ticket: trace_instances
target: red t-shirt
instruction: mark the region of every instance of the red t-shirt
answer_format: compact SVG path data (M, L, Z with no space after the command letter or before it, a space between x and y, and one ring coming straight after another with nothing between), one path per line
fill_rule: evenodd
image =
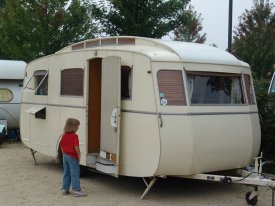
M64 133L61 140L61 148L63 152L64 153L74 158L78 159L78 155L75 149L75 146L79 146L79 144L78 135L75 133Z

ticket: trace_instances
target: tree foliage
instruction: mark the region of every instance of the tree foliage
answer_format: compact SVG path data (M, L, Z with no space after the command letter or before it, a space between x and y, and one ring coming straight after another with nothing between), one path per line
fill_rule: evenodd
M159 0L109 0L105 1L101 0L98 4L94 2L93 9L93 14L96 18L102 25L102 32L108 35L128 35L148 37L156 38L160 38L166 35L176 27L180 23L176 20L180 14L182 15L186 7L190 0L165 0L167 1Z
M27 61L27 62L41 56L54 53L61 48L71 43L82 40L93 35L92 30L92 25L87 3L79 0L35 0L7 0L1 10L0 17L0 57L7 57L11 59L19 59Z
M259 112L261 128L261 134L262 138L261 143L261 152L263 152L264 156L266 159L264 161L268 160L272 160L275 161L275 127L275 94L267 94L267 91L269 86L270 80L266 79L262 79L260 80L255 80L254 83L256 92L257 102ZM273 165L267 165L263 168L265 172L266 172L275 174L275 166Z
M0 9L4 6L5 2L5 0L0 0Z
M205 33L201 35L200 33L202 29L202 19L200 13L199 16L192 6L189 6L189 9L185 12L180 14L178 18L178 21L180 25L176 28L175 28L173 32L175 37L174 36L174 40L181 41L191 42L200 43L204 43L206 40L206 33Z
M254 5L251 10L246 10L244 14L240 17L240 21L238 26L234 32L235 36L234 35L233 49L234 53L237 57L250 64L254 78L261 79L265 78L268 72L270 72L275 62L275 22L274 5L267 0L254 0Z
M275 95L268 95L267 93L270 80L270 76L267 75L272 72L275 61L275 22L274 5L267 0L254 0L254 5L250 10L246 10L244 14L240 18L239 25L234 33L235 35L233 45L233 50L235 55L242 60L250 64L253 76L258 108L260 117L261 131L261 150L266 158L275 161L275 141L274 137L275 131ZM269 169L266 165L264 168L265 172L275 172L275 167L272 165Z

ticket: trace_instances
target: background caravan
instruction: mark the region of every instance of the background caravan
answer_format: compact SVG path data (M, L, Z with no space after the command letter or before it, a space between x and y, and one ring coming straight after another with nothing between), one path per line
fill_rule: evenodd
M78 133L80 138L80 148L82 152L81 164L97 170L114 176L123 175L137 177L182 176L246 167L258 154L261 140L258 114L249 65L240 61L230 54L226 52L210 46L188 43L136 37L111 37L105 38L88 40L68 46L52 55L41 58L31 62L27 65L22 99L21 118L21 135L23 143L34 150L53 157L58 157L60 136L67 118L72 117L79 119L81 123Z
M9 134L10 138L17 138L19 135L18 131L19 127L20 106L21 102L22 90L24 75L26 63L22 61L4 60L0 60L0 145L4 140L8 131L10 131Z

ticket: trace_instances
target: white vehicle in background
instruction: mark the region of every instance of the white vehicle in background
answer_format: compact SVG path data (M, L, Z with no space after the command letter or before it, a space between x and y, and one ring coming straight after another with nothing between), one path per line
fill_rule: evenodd
M268 91L269 94L274 93L275 93L275 71L274 71L270 85Z
M26 64L24 61L4 60L0 60L0 144L2 143L9 131L11 135L19 135L19 130L20 110L22 93L22 89L25 70Z
M144 178L151 177L151 181L140 198L146 195L158 178L171 176L212 181L253 185L275 186L275 182L259 178L262 169L255 164L255 174L244 177L231 177L214 175L210 172L244 168L256 159L260 149L261 137L258 110L255 98L250 66L227 52L214 47L198 44L137 37L110 37L87 40L70 45L51 55L34 60L27 65L23 91L20 124L22 142L31 149L32 153L39 152L52 157L60 156L60 138L66 119L71 117L79 119L81 123L78 132L82 155L80 165L117 177L121 175ZM257 201L257 192L248 192L246 198L252 205Z

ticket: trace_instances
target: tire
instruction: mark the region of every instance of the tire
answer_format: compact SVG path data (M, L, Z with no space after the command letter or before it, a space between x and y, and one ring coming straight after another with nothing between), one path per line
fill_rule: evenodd
M258 200L257 196L253 197L250 201L249 197L252 192L253 191L249 191L248 193L247 191L245 198L248 205L253 205L253 206L257 205Z
M59 164L63 165L63 154L61 150L61 149L60 145L58 151L58 155L57 159Z
M4 133L0 133L0 145L3 143L6 138L6 134Z

